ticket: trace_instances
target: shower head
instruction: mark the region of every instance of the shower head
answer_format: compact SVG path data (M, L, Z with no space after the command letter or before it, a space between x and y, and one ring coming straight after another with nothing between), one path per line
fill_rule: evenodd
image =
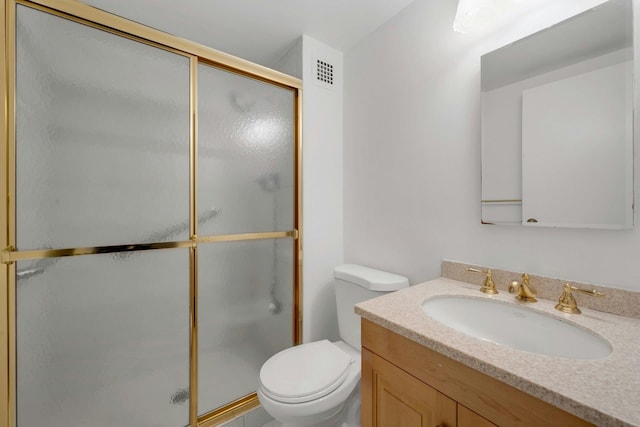
M237 111L241 113L246 113L250 111L254 106L256 102L255 100L251 100L245 96L234 91L231 91L228 96L229 102L233 108Z
M279 314L282 308L280 302L273 298L270 302L268 308L269 312L272 314Z
M277 173L268 173L261 176L257 179L258 184L263 191L268 192L274 192L280 189L279 174Z

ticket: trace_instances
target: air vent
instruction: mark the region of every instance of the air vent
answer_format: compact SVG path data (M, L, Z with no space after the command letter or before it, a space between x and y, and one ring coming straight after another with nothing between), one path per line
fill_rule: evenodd
M326 88L333 89L335 84L335 72L334 65L325 60L320 59L316 59L313 63L313 70L314 82L321 86Z
M321 60L317 60L316 67L316 77L318 80L330 85L333 85L333 66L327 62Z

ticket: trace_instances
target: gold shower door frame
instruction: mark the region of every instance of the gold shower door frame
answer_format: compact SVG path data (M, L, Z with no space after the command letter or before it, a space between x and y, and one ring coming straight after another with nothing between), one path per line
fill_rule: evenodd
M198 285L197 268L199 243L209 243L284 238L290 238L294 247L292 340L295 345L301 342L302 320L301 290L302 266L301 239L302 218L301 201L301 106L302 82L298 79L199 44L182 39L108 13L73 0L4 0L0 11L1 41L4 51L0 56L1 92L3 103L2 131L4 142L0 151L0 164L4 170L0 174L0 312L0 427L16 427L16 327L15 320L16 272L15 261L21 260L120 252L185 248L190 249L190 364L190 390L189 427L207 427L219 424L259 405L256 393L252 393L200 417L197 409L198 395L198 341ZM15 18L17 3L30 7L187 57L190 61L190 139L189 240L181 241L109 246L20 251L15 248L16 242L15 194L16 188L15 139ZM197 211L197 87L197 66L200 62L290 90L294 92L294 177L294 229L275 232L198 236Z

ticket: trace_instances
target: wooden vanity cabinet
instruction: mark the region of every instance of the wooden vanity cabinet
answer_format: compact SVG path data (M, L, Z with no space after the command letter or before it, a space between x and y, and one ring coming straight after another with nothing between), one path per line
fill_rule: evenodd
M545 427L555 426L564 427L594 427L594 425L538 399L397 334L363 318L362 323L362 396L361 419L363 427L514 427L518 426Z
M497 427L495 424L460 404L457 404L457 427Z
M364 410L365 406L363 401L362 426L393 427L434 427L438 426L447 427L459 426L464 427L495 427L495 425L482 417L404 371L368 350L363 349L363 360L367 370L367 378L372 381L366 384L371 386L371 402L370 409ZM363 386L365 376L363 371Z
M455 401L366 349L363 349L362 358L367 370L371 375L366 376L371 380L368 384L371 390L371 410L365 413L373 419L366 419L364 409L362 415L362 426L434 427L438 425L455 426L456 422L457 405Z

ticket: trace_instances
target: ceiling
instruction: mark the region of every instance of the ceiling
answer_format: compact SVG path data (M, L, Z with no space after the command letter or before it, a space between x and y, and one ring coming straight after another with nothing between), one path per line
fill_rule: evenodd
M272 66L294 43L303 34L308 35L344 53L414 0L180 0L82 0L87 4L174 35L197 42L265 66Z

